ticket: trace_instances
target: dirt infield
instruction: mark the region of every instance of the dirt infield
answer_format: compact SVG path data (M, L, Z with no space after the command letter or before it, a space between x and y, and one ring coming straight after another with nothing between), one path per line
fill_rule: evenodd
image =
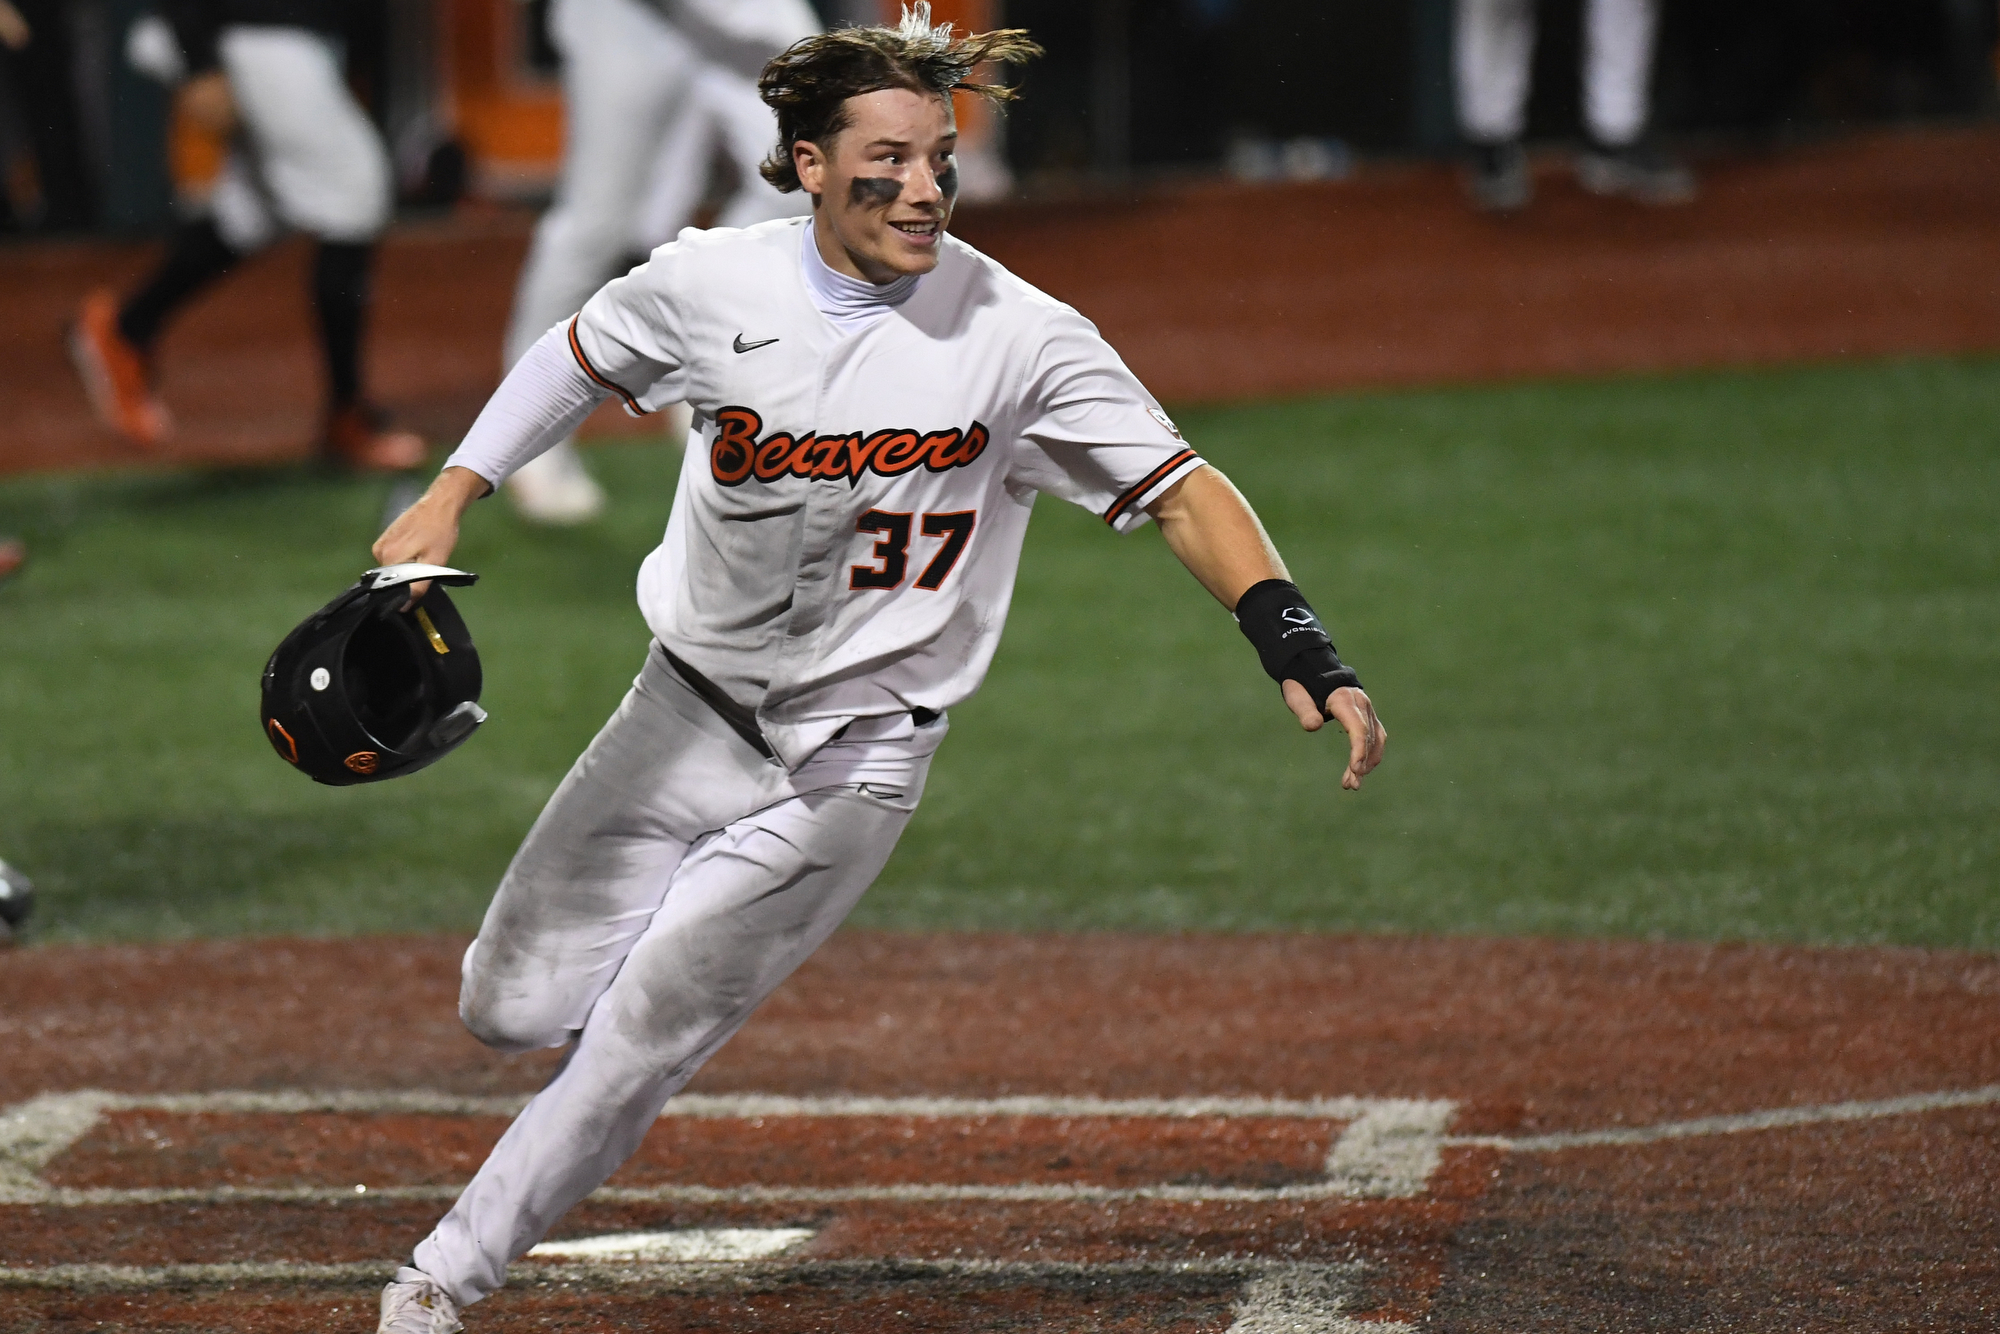
M1093 318L1158 395L1173 402L1221 400L1345 387L2000 349L2000 131L1984 128L1884 133L1764 155L1706 161L1703 199L1687 209L1649 210L1581 194L1557 160L1541 164L1541 197L1526 215L1498 221L1468 212L1451 171L1441 166L1378 166L1345 183L1259 187L1206 183L964 211L954 230ZM315 432L317 372L303 287L304 249L294 244L252 264L192 310L163 343L163 388L182 425L166 459L243 462L303 457ZM410 422L446 440L465 427L497 377L500 334L530 222L525 214L476 211L395 232L380 268L372 373L381 395ZM10 409L0 471L129 463L133 455L93 424L61 350L62 325L90 285L130 281L154 253L147 245L66 245L0 248L0 282L11 318L0 328L0 400ZM599 429L630 429L616 414L600 413Z
M2000 1195L2000 959L1924 951L1352 937L913 936L844 932L807 965L671 1107L634 1162L557 1226L555 1238L631 1249L626 1259L570 1250L522 1261L514 1285L474 1311L474 1330L570 1329L1307 1331L1991 1328L2000 1290L1992 1230ZM456 939L227 942L15 951L0 967L0 1328L15 1329L366 1329L371 1286L444 1207L551 1061L486 1053L454 1021Z

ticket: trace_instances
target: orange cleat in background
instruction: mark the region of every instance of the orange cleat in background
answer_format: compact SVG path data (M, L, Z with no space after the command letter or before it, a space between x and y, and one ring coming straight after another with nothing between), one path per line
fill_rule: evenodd
M390 427L381 411L365 404L351 404L334 411L328 422L320 450L325 457L350 469L367 472L403 471L420 467L427 457L427 446L421 437L412 432Z
M159 445L171 433L171 415L153 389L146 357L118 330L118 300L110 289L97 289L86 298L69 333L69 351L99 421L141 447L150 449Z

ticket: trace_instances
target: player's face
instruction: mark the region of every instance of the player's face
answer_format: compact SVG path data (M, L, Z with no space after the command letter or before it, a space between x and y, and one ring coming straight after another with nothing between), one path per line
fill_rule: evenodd
M802 184L814 197L816 237L822 258L837 271L880 284L935 268L957 191L956 128L950 98L894 88L848 99L849 124L826 147L802 142L794 148Z

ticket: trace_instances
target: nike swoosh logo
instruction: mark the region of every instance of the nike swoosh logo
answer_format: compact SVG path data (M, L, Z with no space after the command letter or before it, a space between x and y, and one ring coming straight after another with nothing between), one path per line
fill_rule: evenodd
M745 353L775 343L781 339L775 338L746 343L740 333L733 340L733 350L739 354Z

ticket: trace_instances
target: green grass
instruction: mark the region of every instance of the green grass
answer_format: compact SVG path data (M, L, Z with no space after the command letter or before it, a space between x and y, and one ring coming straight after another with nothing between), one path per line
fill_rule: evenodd
M957 711L923 808L857 921L897 927L1339 929L1638 935L2000 946L2000 450L2000 363L1972 360L1364 396L1182 413L1183 430L1252 497L1393 732L1389 761L1359 795L1338 792L1339 746L1298 734L1231 623L1181 571L1150 529L1124 540L1059 501L1038 506L1007 638L984 692ZM525 530L497 503L474 513L460 557L487 580L459 598L483 649L493 722L456 757L415 777L366 789L320 789L285 769L256 730L255 677L281 633L363 568L385 487L295 473L21 480L0 484L0 528L30 537L36 562L0 595L0 848L44 886L40 939L468 928L540 802L620 695L645 650L631 578L664 521L676 459L658 447L596 452L618 501L610 521L580 533Z

